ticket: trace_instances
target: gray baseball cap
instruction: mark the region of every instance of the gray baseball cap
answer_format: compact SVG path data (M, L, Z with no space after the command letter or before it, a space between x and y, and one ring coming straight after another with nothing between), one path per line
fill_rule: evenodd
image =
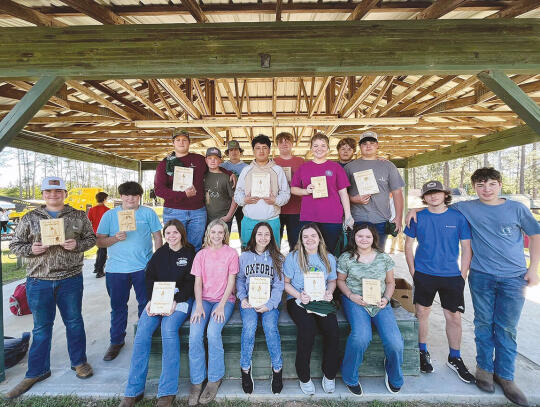
M222 157L221 152L218 148L214 147L211 147L207 149L206 153L206 157L212 156L212 155L216 156L220 158Z
M372 131L366 131L362 133L359 140L359 144L361 144L364 140L369 139L373 139L378 142L378 135L376 132Z
M441 182L434 180L430 181L429 181L422 186L421 194L422 198L427 192L449 192L449 190L445 188Z

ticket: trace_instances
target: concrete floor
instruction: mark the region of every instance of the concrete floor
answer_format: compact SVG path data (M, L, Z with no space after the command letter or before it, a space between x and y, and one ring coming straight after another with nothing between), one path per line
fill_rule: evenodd
M117 359L111 362L104 362L102 358L109 344L109 302L105 287L105 278L95 279L93 272L93 260L86 260L84 266L85 289L83 303L84 318L87 336L87 357L94 369L94 376L84 381L77 378L70 368L64 326L58 314L55 322L51 356L52 377L36 385L26 394L31 395L60 395L75 394L82 397L121 397L126 385L133 341L133 325L137 320L135 296L133 292L129 306L128 333L125 346ZM506 400L499 388L492 394L483 393L473 385L465 384L445 365L448 349L444 331L444 318L439 305L435 303L430 323L429 349L434 363L435 373L429 375L407 376L401 392L394 396L386 390L383 377L373 378L360 378L365 394L360 399L350 393L339 378L335 394L327 395L322 391L320 380L316 380L317 398L356 398L365 401L376 400L387 401L391 400L491 404L504 403ZM537 339L540 334L540 287L528 290L526 303L521 319L518 334L518 355L516 370L516 380L529 398L531 405L540 404L540 346ZM296 380L286 380L283 392L278 396L271 394L269 381L256 381L254 394L249 397L243 393L238 380L224 381L217 398L248 398L252 400L285 400L310 398L301 393ZM8 308L8 300L18 282L3 286L4 328L6 336L20 336L23 331L32 331L32 315L17 317L11 314ZM463 322L462 358L474 374L475 352L473 329L473 312L468 289L465 297L467 302ZM6 371L6 380L0 384L0 393L3 393L23 379L26 367L26 357L20 364ZM403 254L392 255L396 262L396 274L400 277L409 277ZM157 392L157 381L148 381L146 388L146 397L154 397ZM189 391L189 383L181 381L178 397L186 397ZM238 240L231 245L239 246Z

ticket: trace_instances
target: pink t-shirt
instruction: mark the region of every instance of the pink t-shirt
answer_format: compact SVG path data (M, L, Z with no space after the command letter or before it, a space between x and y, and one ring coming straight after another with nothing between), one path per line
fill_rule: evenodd
M227 245L223 245L220 249L203 248L195 256L191 270L191 275L202 277L202 299L211 302L218 302L222 299L226 289L229 274L237 274L239 270L239 257L236 250ZM233 292L227 301L235 302L234 289Z
M291 187L295 187L306 188L311 182L311 177L322 176L326 176L327 187L328 191L328 197L315 199L311 195L302 196L300 216L300 221L310 221L324 223L341 223L343 216L343 209L338 191L345 188L349 187L350 183L344 169L338 163L328 160L321 164L317 164L312 161L306 162L296 171L291 182Z
M282 167L291 167L291 176L294 176L295 173L305 161L302 157L293 156L292 158L287 160L282 158L278 156L274 158L274 162L278 165ZM281 207L281 214L299 214L301 207L301 197L296 195L291 194L290 198L287 204Z

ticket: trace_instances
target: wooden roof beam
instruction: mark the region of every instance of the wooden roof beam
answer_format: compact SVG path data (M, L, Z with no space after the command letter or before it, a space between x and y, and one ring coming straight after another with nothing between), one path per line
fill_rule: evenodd
M100 95L94 92L82 84L76 81L67 81L66 83L71 87L75 89L79 92L96 101L114 112L120 116L129 119L134 119L133 115Z
M83 13L97 21L103 24L110 25L118 25L127 24L126 20L112 11L108 8L97 3L93 0L60 0L64 3Z
M361 2L357 5L356 6L347 19L348 20L360 20L369 13L370 10L376 6L379 2L379 0L361 0Z
M398 95L392 97L392 99L382 108L377 112L377 117L380 117L384 115L388 112L402 100L420 87L432 77L430 76L423 76L414 83Z
M0 3L0 12L3 12L9 15L31 23L37 26L64 27L68 25L59 21L54 18L34 9L15 2L11 0L2 0Z
M195 20L196 22L201 23L206 23L209 21L207 17L196 0L181 0L181 1L184 6L189 12Z
M160 109L152 102L124 80L116 80L116 82L132 96L138 100L157 115L163 119L167 119L167 117L161 109Z
M97 90L107 95L120 103L132 112L138 117L146 117L147 112L144 108L133 103L112 89L107 86L103 83L99 81L84 81L90 85Z
M325 95L326 88L327 88L332 78L333 77L329 76L325 78L324 79L318 93L308 113L308 117L312 117L315 112L321 103Z
M64 78L58 77L45 77L36 82L36 83L17 104L0 122L0 152L14 140L16 135L20 132L27 123L29 119L33 117L48 100L53 95L64 85Z
M480 73L476 76L515 112L526 124L540 135L540 107L512 80L503 73L499 71L485 71Z
M538 0L521 0L512 5L509 6L487 17L488 19L499 18L509 18L516 17L540 7Z
M414 17L418 20L423 19L437 19L443 16L452 11L467 0L436 0L433 4Z
M179 104L192 118L197 119L201 118L202 116L201 112L197 109L178 85L173 79L157 79L157 82L171 95L175 102Z
M153 78L148 80L149 86L151 86L157 94L162 103L165 107L170 117L170 119L177 119L179 118L176 112L175 112L167 101L160 88L160 86L157 81L156 82Z
M383 76L365 76L359 88L355 92L349 100L347 104L341 109L340 114L341 117L347 117L351 115L378 86L385 77Z
M228 99L238 119L242 118L242 113L239 108L237 101L234 96L227 79L218 79L217 82L222 85L225 90Z
M198 77L240 77L317 75L321 76L360 75L401 75L405 72L411 74L447 75L475 74L482 69L497 69L517 74L537 74L540 68L540 21L536 19L512 19L468 20L386 21L338 21L294 22L242 24L164 24L69 27L65 28L35 27L2 28L0 35L0 78L34 78L53 73L70 79L81 78L87 79ZM262 49L272 55L272 61L283 61L262 69L258 56ZM460 47L448 48L449 43L467 44L466 50ZM426 43L430 45L430 53L425 53ZM312 41L315 30L319 40ZM383 41L390 36L394 41Z

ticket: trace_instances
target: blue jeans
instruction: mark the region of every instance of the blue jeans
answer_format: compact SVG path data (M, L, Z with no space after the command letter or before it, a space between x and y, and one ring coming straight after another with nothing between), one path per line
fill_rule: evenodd
M140 317L147 303L147 294L145 276L145 270L141 270L133 273L106 273L106 286L108 294L110 298L111 312L110 344L123 344L126 332L128 313L128 303L130 295L131 286L133 286L138 304L138 316Z
M300 219L299 221L300 215L298 214L280 214L280 221L281 225L280 230L280 240L283 236L284 227L288 228L287 229L287 235L290 251L293 251L295 246L297 242L300 229Z
M386 368L390 384L396 387L401 387L404 382L401 366L403 361L403 339L396 322L391 306L389 305L382 309L373 317L370 316L363 306L361 306L348 299L346 296L342 296L342 304L344 312L351 328L351 332L348 338L341 368L343 380L347 385L353 386L357 384L359 380L359 376L358 371L363 361L363 357L372 339L372 323L374 324L381 338L386 359L387 359Z
M307 221L300 221L300 228L307 224L312 223L316 224L320 230L323 236L328 252L334 254L341 233L343 233L343 228L341 223L323 223Z
M280 221L279 216L269 220L257 220L244 216L241 222L242 226L241 231L241 241L242 247L246 246L251 237L252 232L256 225L261 222L267 222L272 229L273 234L276 241L277 247L280 248Z
M376 230L378 234L379 248L383 251L384 251L386 243L387 237L388 236L385 232L385 228L386 222L377 223L373 223L361 221L357 222L355 222L355 225L363 224L367 224L373 226ZM351 238L350 235L349 238Z
M180 366L180 348L179 329L190 313L193 299L188 300L189 306L187 314L176 310L171 316L148 316L146 310L142 313L138 323L133 349L127 387L126 386L125 397L135 397L143 393L147 376L152 337L158 326L161 326L162 350L162 370L158 387L158 397L172 395L176 395L178 391L178 382Z
M234 303L227 301L224 308L225 319L224 322L219 323L210 315L217 306L219 302L210 302L202 300L202 303L205 315L199 322L190 324L189 349L190 375L191 384L201 384L207 377L210 382L216 382L224 376L225 371L224 352L221 332L234 310ZM203 343L205 328L208 342L208 373L206 367L206 361L204 343Z
M194 210L186 210L163 207L163 224L172 219L176 219L182 222L186 230L188 242L194 246L196 252L200 250L202 246L202 243L206 227L207 217L206 208L203 206L202 208Z
M477 355L476 360L479 367L489 372L493 372L503 379L512 381L514 377L515 362L517 351L516 337L517 333L517 327L525 298L525 288L527 283L523 276L506 278L471 270L469 277L469 283L474 311L475 338Z
M36 378L50 371L50 356L52 332L57 305L66 329L68 351L72 368L86 362L86 338L83 319L81 314L83 290L83 278L81 273L76 276L60 280L45 280L27 277L26 287L28 304L33 316L33 337L28 356L28 368L25 378Z
M241 346L240 365L243 370L248 370L251 365L257 327L259 317L260 315L273 370L277 371L281 370L283 364L282 360L280 336L278 328L279 310L275 309L262 313L258 313L252 308L244 309L240 307L242 322Z

